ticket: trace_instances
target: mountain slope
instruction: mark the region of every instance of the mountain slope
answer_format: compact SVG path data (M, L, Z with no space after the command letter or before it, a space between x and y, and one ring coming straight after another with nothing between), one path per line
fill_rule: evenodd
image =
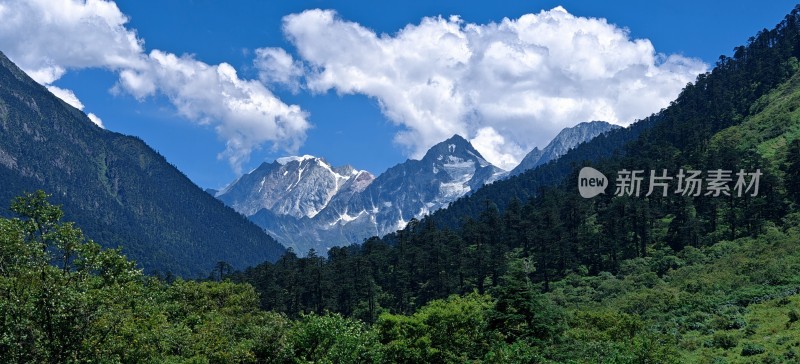
M0 201L9 201L24 191L42 189L53 195L52 201L63 205L66 219L76 221L84 230L87 236L111 247L121 246L125 254L137 261L148 273L155 270L189 276L207 275L217 261L225 261L236 267L242 267L277 258L285 249L256 226L196 186L184 175L139 139L104 130L96 126L80 111L66 104L31 79L0 52Z
M509 176L517 175L523 172L549 162L558 158L577 146L590 140L605 132L619 128L619 126L601 121L593 121L580 123L573 127L565 128L549 142L545 148L541 149L535 148L523 158L519 165L509 172Z

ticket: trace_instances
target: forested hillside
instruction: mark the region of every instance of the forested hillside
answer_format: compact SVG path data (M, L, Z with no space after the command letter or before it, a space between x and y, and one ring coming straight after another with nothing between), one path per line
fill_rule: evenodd
M30 78L0 52L0 197L3 206L20 193L43 189L53 194L53 201L62 205L67 217L79 223L90 237L100 242L106 247L122 247L125 254L136 261L149 272L159 271L194 277L205 275L220 259L240 268L278 258L285 249L256 226L200 189L178 170L139 139L100 129L80 111L66 104ZM8 212L3 207L0 216L7 216Z

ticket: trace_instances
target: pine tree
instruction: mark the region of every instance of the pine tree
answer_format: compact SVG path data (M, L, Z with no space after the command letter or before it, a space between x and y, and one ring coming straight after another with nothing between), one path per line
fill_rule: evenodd
M795 139L790 143L787 151L786 162L784 169L786 175L785 180L785 184L788 196L791 201L796 204L800 204L800 139Z
M489 316L489 328L502 332L509 343L519 340L525 340L535 344L540 344L555 341L562 330L562 315L549 301L538 286L534 285L530 278L535 269L533 261L529 258L520 258L521 250L517 249L509 254L508 271L501 277L501 284L493 289L492 294L496 299L495 306Z

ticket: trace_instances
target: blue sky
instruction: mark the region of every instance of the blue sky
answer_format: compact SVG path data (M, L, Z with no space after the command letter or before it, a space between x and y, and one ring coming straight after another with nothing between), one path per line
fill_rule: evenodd
M78 22L34 27L19 35L0 25L0 49L30 73L39 70L37 81L60 90L69 90L88 112L100 118L106 129L140 137L202 187L219 188L259 164L290 153L320 155L334 165L348 164L378 174L392 165L418 155L444 134L458 131L482 147L491 161L509 166L534 145L541 145L563 126L606 116L623 125L664 105L693 74L743 43L760 29L773 27L794 5L787 1L729 1L723 5L710 1L506 1L502 2L438 1L375 2L371 1L127 1L48 5L0 0L0 19L11 25L13 17L35 19L50 8L86 18ZM214 103L227 96L229 102L255 101L257 111L276 117L273 125L253 126L252 114ZM180 79L170 73L189 68L214 70L228 84L214 85L216 78ZM562 48L561 34L589 34L589 42ZM618 36L625 28L629 33L596 51L590 40ZM650 91L638 99L624 93L637 84ZM441 31L451 31L461 38L442 44ZM482 55L483 61L465 61L463 52ZM75 50L93 55L90 59L63 55ZM649 61L645 39L649 41L658 59ZM292 64L279 63L275 55L288 55ZM80 27L103 23L93 34ZM65 50L52 54L54 38ZM411 92L424 79L429 87ZM621 63L625 71L609 71ZM280 106L263 106L276 99ZM549 31L552 39L539 41ZM311 9L326 9L336 12L315 12ZM506 27L496 25L510 18Z

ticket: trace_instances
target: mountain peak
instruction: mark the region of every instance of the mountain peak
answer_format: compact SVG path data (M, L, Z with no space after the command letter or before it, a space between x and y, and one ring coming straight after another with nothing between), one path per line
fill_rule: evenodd
M422 160L408 160L389 169L377 177L366 171L360 171L348 165L332 168L321 159L308 156L283 158L250 175L242 177L217 197L273 234L283 243L301 252L313 247L322 253L330 246L357 243L371 236L385 234L404 227L411 218L418 218L447 205L457 199L476 190L485 184L496 180L506 173L485 160L466 138L454 135L430 148Z
M316 157L311 155L305 155L301 156L289 156L278 158L274 161L281 165L285 165L291 162L296 161L301 163L304 161L312 159L320 159Z
M458 134L455 134L441 143L447 143L466 144L470 144L468 140Z
M361 191L373 180L372 175L365 171L359 171L351 166L333 167L322 158L309 155L280 157L270 164L266 162L251 172L243 175L217 194L215 196L241 213L250 216L265 208L275 215L287 215L299 218L316 216L344 187L348 191Z
M476 159L480 160L483 166L487 163L480 153L476 150L468 140L457 134L431 147L426 153L422 160L428 160L435 159L440 160L444 156L456 156L465 159Z

